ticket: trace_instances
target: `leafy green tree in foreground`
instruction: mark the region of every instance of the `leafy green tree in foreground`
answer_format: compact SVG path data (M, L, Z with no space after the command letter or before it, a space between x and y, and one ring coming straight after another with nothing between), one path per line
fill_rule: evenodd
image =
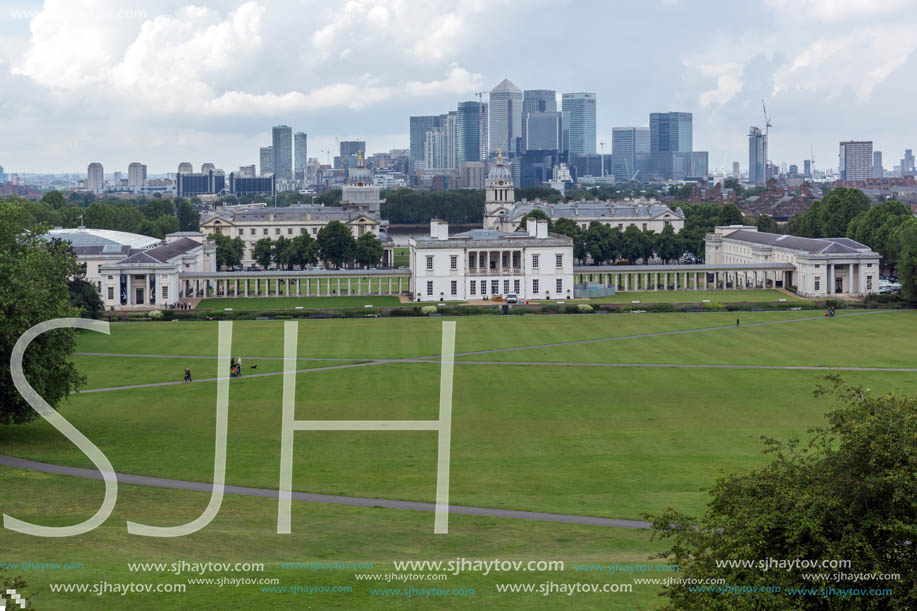
M917 466L917 397L888 394L873 397L867 389L846 386L838 376L826 377L832 388L819 387L814 395L835 394L847 407L826 414L830 426L814 429L810 443L765 441L773 461L746 474L721 477L712 487L706 515L696 519L673 510L653 517L654 537L671 540L671 547L657 556L678 565L680 578L703 579L722 578L728 586L780 586L781 593L724 594L692 591L689 587L674 585L665 588L666 610L735 609L739 610L830 609L917 609ZM718 567L716 563L728 560L769 560L850 560L852 565L846 569L815 570ZM790 588L810 589L893 588L893 596L792 596L786 592ZM900 574L901 580L835 580L821 576L840 572L846 574Z
M75 257L67 244L45 241L40 237L46 227L32 225L25 207L20 203L0 202L0 283L0 353L0 424L21 423L37 418L38 414L25 401L13 385L10 366L12 349L22 333L38 323L57 318L78 317L81 311L70 303L68 279L79 275L80 269ZM40 335L32 341L23 362L26 378L38 394L53 408L83 381L69 357L76 345L76 331L72 329L57 329Z
M97 288L91 283L81 278L73 277L68 283L70 302L73 306L79 308L80 312L79 316L83 318L99 319L104 311L104 305L99 295Z
M371 266L379 264L383 253L383 245L377 236L371 232L366 232L356 240L355 251L355 259L358 264L362 266Z
M352 260L355 254L356 244L351 231L347 226L338 221L331 221L319 230L317 236L317 241L319 253L321 260L328 262L338 267Z
M272 242L268 236L257 240L253 249L253 258L262 269L266 269L270 266L274 253Z

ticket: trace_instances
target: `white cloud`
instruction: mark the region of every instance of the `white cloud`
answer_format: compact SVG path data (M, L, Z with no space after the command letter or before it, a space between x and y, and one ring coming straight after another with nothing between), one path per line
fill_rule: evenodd
M914 5L912 0L766 0L766 3L785 17L806 20L810 19L827 20L841 20L866 16L892 13L903 10L912 10Z
M701 92L699 99L700 106L705 108L712 105L725 105L743 90L742 71L742 65L735 63L725 63L723 64L702 64L697 67L703 76L716 78L716 85L714 89Z

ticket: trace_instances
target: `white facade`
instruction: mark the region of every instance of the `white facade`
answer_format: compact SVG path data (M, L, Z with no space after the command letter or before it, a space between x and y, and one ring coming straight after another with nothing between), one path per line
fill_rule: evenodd
M712 264L785 263L795 266L788 281L802 297L859 297L878 292L879 268L880 257L867 246L846 238L804 238L787 235L758 232L755 226L717 226L713 234L708 234L705 243L705 263Z
M420 301L452 301L475 300L515 294L521 299L564 299L573 297L573 247L571 238L547 232L547 222L530 220L525 232L506 233L487 229L473 230L449 236L447 223L434 219L431 223L431 236L410 239L410 262L413 284L413 298Z

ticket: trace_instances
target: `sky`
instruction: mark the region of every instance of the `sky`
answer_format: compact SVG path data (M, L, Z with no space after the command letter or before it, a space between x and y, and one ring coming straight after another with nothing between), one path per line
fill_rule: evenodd
M913 0L644 0L640 2L609 0L199 0L0 0L0 164L8 172L84 172L89 162L100 161L108 174L136 161L147 164L150 173L175 172L180 161L211 162L227 171L258 162L258 148L271 143L271 125L286 124L309 135L309 156L327 162L337 148L335 138L366 140L369 153L408 147L409 115L441 114L508 78L522 89L596 92L598 139L609 153L612 127L647 125L649 112L683 111L694 114L694 150L708 150L710 170L748 164L748 126L763 126L762 98L771 117L770 158L800 165L814 153L816 168L836 167L840 140L873 140L889 170L917 140L908 116L917 90L917 15Z

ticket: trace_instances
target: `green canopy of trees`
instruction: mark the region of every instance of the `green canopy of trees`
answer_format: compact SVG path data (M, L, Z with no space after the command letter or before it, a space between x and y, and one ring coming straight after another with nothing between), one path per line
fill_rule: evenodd
M745 610L772 609L917 609L917 553L914 546L917 526L917 397L889 394L874 396L866 389L847 386L838 377L828 377L830 384L816 391L816 395L833 394L847 406L827 414L828 426L812 430L811 442L765 440L770 462L749 472L722 476L710 489L706 514L696 518L672 509L652 517L654 536L671 542L669 548L657 556L678 565L681 579L721 579L728 585L780 587L781 593L720 594L678 584L664 587L665 611L728 609ZM850 560L851 568L827 571L782 570L724 566L723 561L772 559ZM835 596L787 596L790 588L819 590L830 587L836 590L892 588L894 596L860 596L852 599ZM831 573L851 574L899 574L900 581L833 579Z
M34 325L51 319L80 316L80 308L71 304L68 280L82 273L68 244L57 241L48 242L39 237L49 228L45 225L36 225L21 202L0 201L0 278L5 279L0 284L0 354L0 424L23 423L39 416L25 401L13 385L10 366L12 349L21 335ZM30 345L24 359L24 372L32 387L53 408L83 382L69 356L76 346L76 331L72 329L59 329L39 335Z
M356 248L356 244L351 231L347 226L338 221L331 221L319 230L317 237L319 259L336 267L340 267L354 258Z
M408 224L427 223L433 218L438 218L451 223L479 223L483 222L484 204L484 190L432 191L420 191L409 189L398 189L383 193L386 201L381 206L382 217L394 224Z
M805 213L794 216L788 221L788 233L796 236L817 238L826 237L843 237L847 235L847 229L850 222L853 218L869 209L869 201L866 195L858 189L850 188L837 188L831 190L823 199L814 201Z

